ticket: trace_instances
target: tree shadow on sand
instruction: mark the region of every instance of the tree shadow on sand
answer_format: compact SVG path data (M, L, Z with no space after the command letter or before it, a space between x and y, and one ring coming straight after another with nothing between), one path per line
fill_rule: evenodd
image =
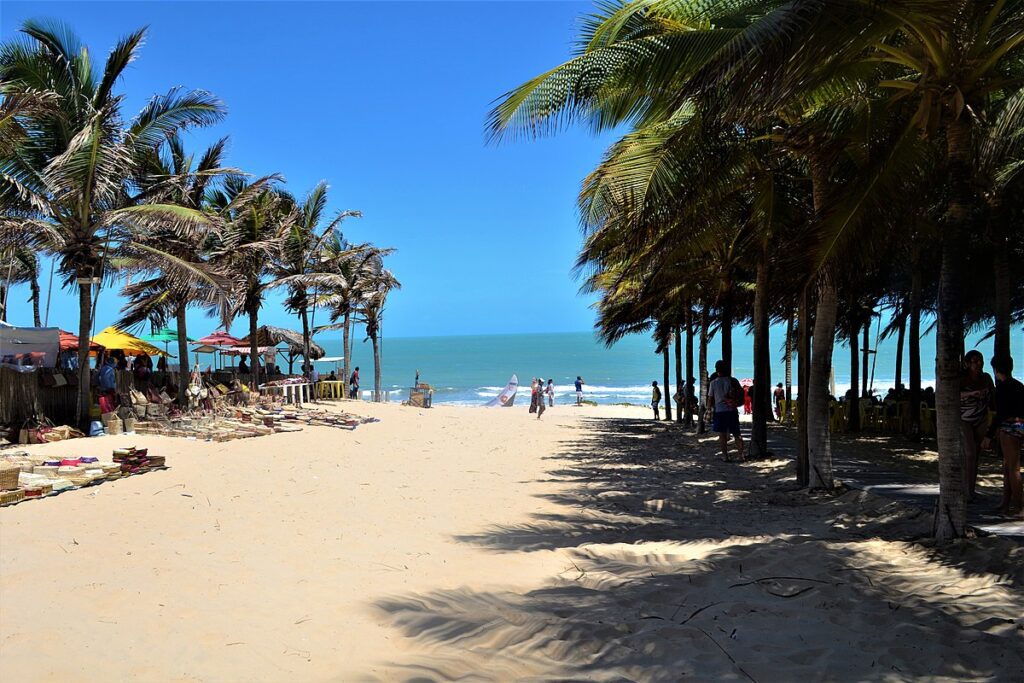
M896 680L926 676L962 680L1018 680L1024 667L1021 549L1004 539L980 539L968 548L940 549L906 541L923 538L930 526L930 514L854 490L837 496L812 496L795 490L786 460L729 465L714 459L714 438L697 439L672 426L636 420L584 420L553 455L549 479L562 484L542 497L558 504L559 511L538 515L525 524L495 526L457 539L499 553L556 551L566 568L545 587L531 591L458 589L384 599L375 605L402 634L429 648L431 655L392 664L408 680L486 679L631 680Z

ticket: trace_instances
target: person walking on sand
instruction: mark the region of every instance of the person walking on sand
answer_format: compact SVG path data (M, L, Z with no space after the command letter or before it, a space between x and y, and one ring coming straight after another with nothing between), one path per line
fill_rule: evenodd
M659 408L662 395L661 391L658 385L657 381L652 381L652 403L651 403L654 413L654 418L657 422L660 418Z
M553 407L554 403L553 404L555 390L554 388L553 379L549 379L545 389L545 393L547 397L549 407Z
M531 383L531 400L530 404L529 413L533 414L533 413L537 412L538 392L538 382L537 378L532 378Z
M739 459L742 462L744 455L744 446L739 424L738 406L743 402L743 391L738 381L731 377L729 367L722 359L715 363L716 377L709 385L708 398L709 410L713 410L712 423L712 428L718 435L724 461L729 462L728 442L730 434L734 436Z
M537 417L539 420L546 409L544 395L545 387L543 378L537 378Z
M576 399L576 405L580 407L583 403L583 386L585 383L581 376L577 376L575 383Z
M992 358L991 365L997 380L994 394L996 414L981 446L986 450L990 447L994 439L998 439L1003 459L1003 495L997 513L1020 516L1024 507L1024 493L1022 489L1021 466L1021 453L1024 442L1024 384L1012 377L1013 359L1008 356Z
M359 398L359 367L356 365L349 379L350 398L355 399Z
M778 383L774 391L775 406L777 418L780 422L783 418L783 403L785 400L785 391L782 383Z

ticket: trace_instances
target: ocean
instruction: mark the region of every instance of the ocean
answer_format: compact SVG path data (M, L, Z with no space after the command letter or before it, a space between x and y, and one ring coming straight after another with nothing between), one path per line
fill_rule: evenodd
M516 403L524 402L523 384L528 394L530 378L539 376L556 380L556 403L575 401L574 380L578 374L585 380L585 398L600 403L649 403L652 380L662 384L662 356L654 354L654 343L647 336L633 335L607 348L589 332L573 333L384 338L382 346L382 386L392 402L405 399L419 369L421 380L435 387L434 400L438 404L481 405L498 395L513 373L518 376L521 390ZM875 390L883 393L894 385L896 337L880 342L878 353L871 355ZM752 336L736 330L733 337L734 377L753 378ZM355 339L352 362L361 368L362 388L367 398L373 383L373 360L371 343ZM833 355L836 392L840 395L850 387L849 347L837 346ZM782 351L785 335L784 328L771 329L772 384L785 381ZM930 333L921 339L923 386L933 385L935 337ZM319 335L316 339L331 357L344 355L339 333ZM993 342L976 335L969 338L967 348L978 348L989 359ZM1024 333L1015 328L1010 342L1017 353L1024 349ZM716 337L709 346L709 367L720 357L720 343ZM334 367L334 363L317 362L318 371L324 376ZM903 382L908 383L909 359L904 351ZM674 391L675 374L673 354L671 376ZM698 375L695 343L694 376ZM796 386L796 368L794 363L793 382Z

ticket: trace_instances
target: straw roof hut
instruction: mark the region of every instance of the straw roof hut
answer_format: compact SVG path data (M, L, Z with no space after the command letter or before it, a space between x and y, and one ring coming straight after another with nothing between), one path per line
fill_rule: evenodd
M257 328L256 340L257 346L278 346L282 344L286 345L290 372L295 359L304 354L303 339L301 333L283 328L267 325ZM310 360L316 360L325 356L325 349L311 340L310 345ZM240 343L247 344L251 342L248 335Z

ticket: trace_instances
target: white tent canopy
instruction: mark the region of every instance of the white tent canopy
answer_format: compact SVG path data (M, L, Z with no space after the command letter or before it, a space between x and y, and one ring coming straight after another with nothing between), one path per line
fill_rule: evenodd
M0 366L8 367L20 372L31 372L41 367L54 367L57 362L60 344L58 328L13 327L6 324L0 327Z

